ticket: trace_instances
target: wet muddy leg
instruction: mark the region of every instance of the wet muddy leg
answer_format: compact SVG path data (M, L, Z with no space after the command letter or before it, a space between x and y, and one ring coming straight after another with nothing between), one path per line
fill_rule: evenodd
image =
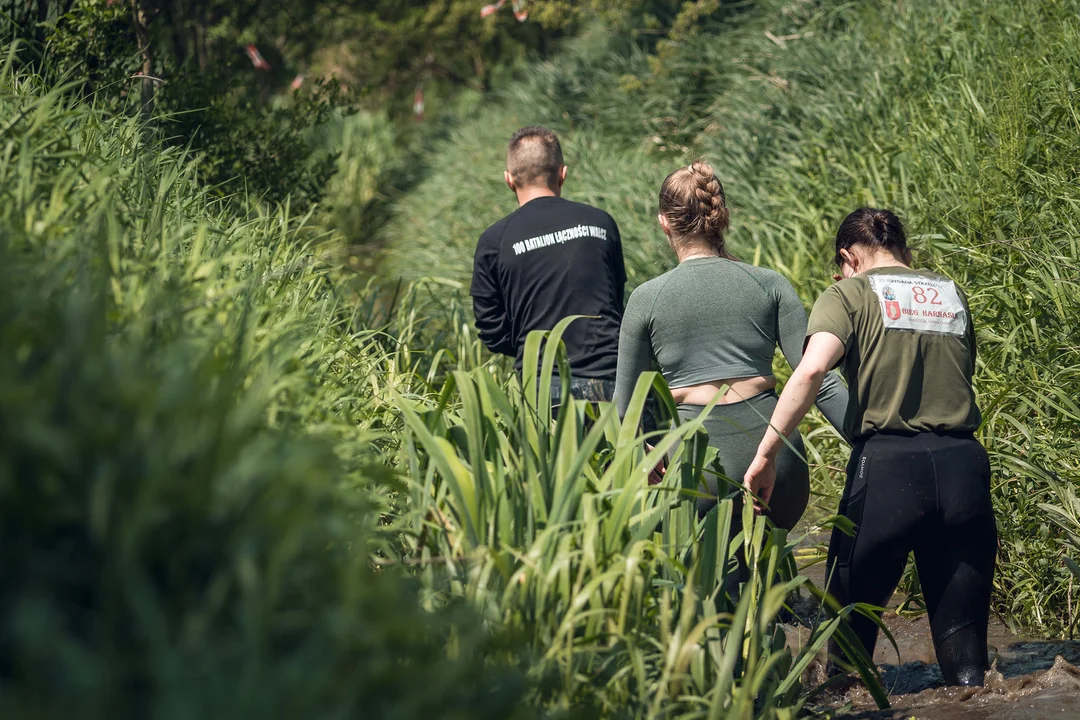
M947 685L982 686L989 666L987 639L990 597L994 562L994 531L985 527L955 528L947 538L938 537L939 542L926 544L916 549L915 558L927 607L936 656Z

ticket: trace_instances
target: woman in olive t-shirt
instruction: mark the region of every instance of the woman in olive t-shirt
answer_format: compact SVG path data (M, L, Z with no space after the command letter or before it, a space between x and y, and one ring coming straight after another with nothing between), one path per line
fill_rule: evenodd
M845 278L825 291L810 314L805 355L784 389L756 457L745 476L746 488L768 502L774 480L773 459L783 444L777 432L788 433L805 414L826 372L840 364L850 389L844 429L854 442L839 511L856 525L854 538L834 528L827 560L827 590L843 606L854 602L886 606L902 575L909 552L913 551L928 611L937 658L948 685L982 685L988 668L987 637L990 593L996 553L996 527L990 499L990 470L986 451L973 435L981 421L972 386L976 352L974 331L965 295L950 279L926 270L913 270L902 225L891 211L862 208L846 217L836 236L836 260ZM850 623L870 657L873 653L878 627L868 618L855 615Z

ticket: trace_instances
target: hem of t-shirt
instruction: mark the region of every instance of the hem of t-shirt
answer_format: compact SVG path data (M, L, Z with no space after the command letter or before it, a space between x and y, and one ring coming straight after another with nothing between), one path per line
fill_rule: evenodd
M616 378L615 374L604 374L600 375L586 374L581 372L573 371L571 373L571 377L575 379L588 380L597 380L614 382ZM556 367L553 371L553 378L559 376Z
M669 387L673 389L723 380L765 376L773 375L771 365L767 368L755 367L744 364L729 364L727 365L712 365L693 368L679 373L665 374Z

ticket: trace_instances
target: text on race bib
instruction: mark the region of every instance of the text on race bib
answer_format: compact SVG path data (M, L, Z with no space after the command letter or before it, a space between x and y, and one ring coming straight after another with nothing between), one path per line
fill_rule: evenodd
M965 337L968 321L967 312L953 281L914 275L892 275L874 274L869 276L870 288L877 295L885 329L923 333L942 334Z

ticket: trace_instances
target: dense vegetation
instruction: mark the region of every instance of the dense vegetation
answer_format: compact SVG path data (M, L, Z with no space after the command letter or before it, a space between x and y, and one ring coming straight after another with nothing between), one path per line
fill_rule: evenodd
M803 672L828 636L846 637L842 624L824 622L804 648L788 651L775 622L790 592L810 587L797 574L792 540L759 520L733 534L731 502L699 524L680 490L714 468L694 422L675 428L654 453L685 439L663 486L646 485L647 458L633 430L649 381L645 377L628 418L566 404L553 418L544 387L561 356L549 344L539 376L514 377L479 350L461 294L477 233L511 207L501 180L503 141L516 126L544 121L562 132L572 170L568 193L606 208L620 220L634 284L671 266L653 227L655 189L670 167L704 154L721 170L734 208L731 244L740 256L786 272L808 302L828 283L830 233L850 207L867 201L900 209L916 239L919 261L954 275L969 291L979 327L983 437L993 454L1002 549L994 603L1004 618L1053 635L1076 624L1071 556L1080 558L1078 317L1080 24L1076 0L932 2L596 3L608 25L588 26L551 0L552 31L569 37L543 61L515 67L526 50L509 53L493 96L475 87L453 99L465 112L417 135L377 103L357 116L331 92L304 103L261 97L239 80L223 95L159 96L152 114L77 63L61 70L49 64L102 56L76 46L104 36L56 31L72 13L122 39L141 3L45 3L40 37L6 45L0 67L0 490L0 714L15 717L70 715L480 717L794 717L808 702ZM214 20L222 57L244 41L230 11L274 18L275 4L234 3L173 27L159 17L147 29L176 32L163 64L199 62L177 50ZM811 447L821 507L834 506L841 441L812 418ZM284 122L290 132L210 124L172 133L169 113L200 108ZM206 173L220 161L271 186L240 192ZM751 557L751 580L735 595L725 581L739 546ZM357 276L358 254L382 248L377 283ZM634 43L608 29L664 27ZM266 143L294 145L265 165ZM395 274L411 282L380 292Z
M732 17L720 36L698 36L658 55L610 53L600 33L575 40L558 59L525 72L499 98L431 150L428 178L403 200L383 242L394 248L390 265L403 276L438 275L466 283L476 236L514 204L501 182L502 139L522 124L545 123L561 131L570 169L568 196L604 207L620 222L632 285L664 271L674 262L655 226L655 194L668 171L701 155L709 158L722 176L733 211L729 242L736 255L786 273L808 305L829 282L832 235L843 216L859 204L886 205L902 213L914 242L917 262L955 277L971 294L980 348L977 388L986 420L980 434L992 453L1001 548L994 606L1005 619L1041 633L1060 634L1079 618L1055 518L1038 507L1063 503L1058 484L1080 485L1080 353L1075 329L1080 325L1080 106L1075 73L1080 72L1078 2L942 2L907 0L839 5L825 2L761 3L757 10ZM843 450L818 421L816 482L825 508L835 507Z
M520 23L508 4L493 14L480 13L483 4L474 0L307 0L289 3L249 0L0 0L0 37L23 39L17 61L54 82L69 80L103 106L135 108L159 118L153 127L166 144L193 149L202 181L220 195L238 194L307 206L321 199L339 149L312 142L309 130L328 121L335 108L349 115L361 108L396 126L396 150L402 153L416 136L428 133L413 126L414 99L421 94L426 122L452 119L460 110L459 99L499 85L509 69L535 55L546 57L560 38L576 33L586 18L600 16L620 31L647 41L690 36L700 21L718 15L722 0L517 0L512 5L525 12Z
M790 592L802 586L786 536L747 516L745 534L732 532L732 502L701 524L680 486L694 485L712 461L692 422L668 436L647 459L635 430L647 382L625 424L609 409L586 426L586 406L565 404L557 415L525 397L546 397L559 345L549 344L543 376L519 381L480 365L477 345L465 334L441 334L447 301L420 283L391 301L347 291L333 262L335 242L286 208L248 207L244 216L199 186L191 159L148 138L138 116L114 115L16 68L10 53L0 69L0 109L6 118L0 167L0 336L8 350L0 366L0 551L5 569L0 592L0 710L12 717L156 715L195 717L354 715L468 717L707 715L788 718L807 701L802 674L828 637L845 629L829 620L793 656L774 622ZM645 469L682 437L685 460L659 488L647 486ZM751 576L736 599L722 589L740 547L751 561ZM875 674L863 663L867 682L880 693Z

